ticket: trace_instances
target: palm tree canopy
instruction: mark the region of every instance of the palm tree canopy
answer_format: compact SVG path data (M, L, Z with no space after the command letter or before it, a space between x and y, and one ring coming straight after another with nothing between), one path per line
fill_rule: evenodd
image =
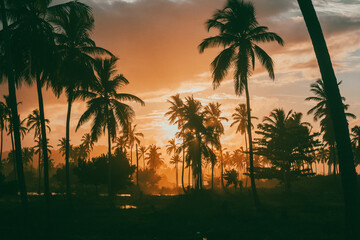
M231 115L234 121L234 122L231 123L230 127L231 127L237 124L236 134L237 133L245 134L247 130L248 122L247 118L247 114L246 105L244 104L239 104L235 109L235 113ZM256 117L250 117L253 119L259 119ZM252 124L252 128L254 127Z
M257 58L261 64L267 71L271 79L275 79L274 70L274 65L270 56L261 48L257 44L259 43L276 41L280 46L284 44L282 38L275 33L268 31L268 27L260 26L256 18L253 3L236 0L228 0L226 5L223 10L218 10L214 13L213 17L206 22L208 31L213 28L219 31L218 35L204 39L198 48L201 54L206 49L212 47L217 47L221 46L225 49L212 61L211 66L213 73L213 87L217 88L225 77L233 65L234 69L234 77L235 93L240 96L249 77L255 68L255 59Z
M150 169L156 169L164 165L163 159L161 156L162 154L158 151L160 151L160 147L158 147L155 145L150 145L149 148L149 152L147 153L147 157L145 158L148 162L147 161L147 165L149 165Z
M121 101L133 101L144 105L144 102L139 98L133 95L125 93L118 93L117 90L129 84L128 80L122 75L116 75L116 66L117 58L112 58L102 59L98 58L95 60L94 67L96 74L96 81L87 94L89 99L87 102L87 109L81 117L76 128L77 129L91 118L93 118L90 135L93 141L96 141L101 134L108 128L112 141L116 137L116 133L119 126L124 130L129 124L134 116L134 110L129 106Z
M40 113L38 109L35 109L27 118L27 122L28 132L31 132L29 131L34 130L34 139L39 137L41 134L41 122ZM47 128L50 133L51 129L49 125L50 122L49 119L45 119L46 128Z

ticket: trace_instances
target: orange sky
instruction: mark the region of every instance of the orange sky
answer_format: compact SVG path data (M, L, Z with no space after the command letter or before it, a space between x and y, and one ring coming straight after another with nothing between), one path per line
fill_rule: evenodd
M222 104L225 117L229 118L237 104L244 103L244 98L235 96L230 74L219 89L213 91L211 83L211 75L209 65L220 49L209 50L200 55L196 47L202 39L215 34L215 32L207 33L204 23L215 10L224 6L224 0L90 0L82 0L93 7L96 27L93 36L97 45L108 49L120 58L118 68L131 83L124 91L140 96L146 103L145 107L134 105L138 130L146 135L142 143L146 145L154 143L162 147L169 138L173 138L176 130L176 126L170 126L164 115L170 105L165 101L172 95L180 93L183 98L192 94L206 104L215 100ZM257 70L250 80L250 90L253 114L261 119L276 107L282 107L287 111L291 109L305 113L304 120L312 122L312 117L305 114L312 104L303 100L310 95L309 85L320 76L305 25L295 1L281 0L253 0L261 26L265 25L284 38L286 45L282 47L270 44L263 46L274 59L276 76L275 82L270 81L261 68ZM323 27L338 79L343 81L341 91L350 105L350 111L360 117L360 69L360 19L358 15L360 6L356 0L341 1L337 0L314 1ZM56 99L52 93L44 90L45 100L45 112L51 123L50 143L56 148L59 139L65 135L66 101L64 97ZM23 102L19 109L22 119L38 106L35 88L24 86L18 92L18 100ZM76 102L73 108L71 126L71 142L76 145L80 143L81 136L89 130L86 124L76 134L74 130L78 120L85 108L84 102ZM234 134L235 129L229 129L230 122L225 124L224 145L231 149L242 144L243 138ZM34 146L31 132L23 141L23 146ZM4 83L0 88L0 95L7 94L7 87ZM10 150L10 141L6 137L4 149ZM360 124L360 120L352 120L350 126ZM101 138L98 144L105 144L105 139ZM317 128L317 122L313 127Z

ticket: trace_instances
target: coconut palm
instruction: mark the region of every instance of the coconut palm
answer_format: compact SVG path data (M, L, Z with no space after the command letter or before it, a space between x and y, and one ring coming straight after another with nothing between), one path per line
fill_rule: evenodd
M39 183L41 180L41 156L42 158L41 147L42 143L41 136L42 138L41 131L41 120L40 113L38 109L35 109L27 118L27 122L26 124L28 128L28 132L31 132L29 131L34 130L34 139L37 140L38 154L39 159L38 160L38 175ZM49 125L50 121L47 119L45 119L46 127L49 132L51 131L51 129ZM40 192L40 189L37 191Z
M156 170L157 169L163 165L164 165L163 158L160 156L163 155L159 152L161 149L161 148L156 146L156 145L153 144L149 146L149 150L145 159L146 161L147 159L147 165L148 165L150 169Z
M94 146L94 142L92 141L91 136L89 133L87 133L83 136L82 137L81 142L81 146L84 150L86 154L86 158L87 157L89 158L89 162L91 159L90 154Z
M252 73L255 67L255 56L259 59L261 64L267 71L271 79L275 78L272 59L264 50L257 45L258 43L275 41L283 46L283 40L276 33L268 32L268 28L264 26L260 26L256 18L253 3L236 0L228 0L226 6L221 10L217 10L211 19L206 22L208 31L213 28L219 30L219 34L217 36L206 38L199 46L200 53L204 52L205 48L221 46L225 48L213 61L211 65L213 72L213 87L218 88L232 66L234 66L234 83L236 95L241 95L245 90L247 108L248 122L249 150L250 164L250 173L253 196L256 206L260 206L260 202L257 193L255 184L253 160L253 149L251 127L250 98L248 86L248 80Z
M216 140L211 142L215 143L217 144L212 144L212 149L216 146L219 150L221 147L220 136L225 133L224 132L224 128L222 122L223 121L227 121L229 120L225 117L221 116L222 112L220 108L222 104L216 103L210 103L204 108L204 112L206 120L205 125L208 127L213 128L214 132L215 133L211 136ZM215 156L215 158L211 158L215 160L216 161L211 161L211 188L212 190L214 186L213 182L214 176L214 167L216 163L217 159ZM221 182L223 182L223 173L221 173ZM212 140L211 138L210 141Z
M0 45L1 49L0 53L1 59L0 83L7 79L8 84L9 97L10 109L14 131L15 149L16 162L18 179L18 184L20 192L20 196L23 209L24 213L24 219L26 218L27 212L27 193L24 173L23 166L22 153L20 131L19 129L20 123L17 106L16 86L18 79L14 70L16 65L14 59L16 59L14 56L14 48L19 46L14 45L12 39L12 28L9 27L8 22L11 18L6 11L10 4L14 3L14 1L6 1L2 0L0 3L0 9L2 28L1 33L3 36L1 40L2 41Z
M327 97L328 95L328 105L331 116L331 119L333 123L336 142L338 148L338 152L345 205L345 211L348 239L354 239L357 237L359 217L359 193L357 181L357 176L355 168L354 161L349 133L349 128L342 102L341 96L332 64L330 56L322 30L320 23L318 19L313 5L311 0L298 0L298 3L306 24L314 48L320 71L324 83L324 87Z
M354 126L351 130L352 142L354 153L355 163L356 167L359 163L360 165L360 126Z
M316 96L312 96L305 99L307 101L313 101L317 104L309 110L307 114L314 114L314 121L320 120L321 131L323 134L323 141L329 146L330 154L330 161L328 161L329 165L332 164L334 165L334 174L336 174L335 170L336 168L336 157L337 159L335 148L336 150L334 127L332 123L328 102L324 87L324 84L319 78L315 83L311 84L311 92ZM345 111L348 110L349 105L344 103L345 99L346 98L342 97L343 105ZM345 113L347 118L356 118L354 114L350 113ZM339 81L338 85L342 84Z
M97 76L96 83L88 92L89 99L87 102L87 109L80 118L76 130L78 130L81 125L93 118L90 134L93 141L97 141L101 134L108 132L108 154L109 162L108 185L108 194L111 205L112 203L112 171L111 148L111 141L115 139L117 130L120 126L124 132L128 126L135 114L132 108L121 101L133 101L144 105L144 102L139 98L133 95L125 93L117 93L118 89L129 84L128 80L122 75L116 75L116 66L117 58L114 57L109 59L96 59L95 61L94 68Z
M179 147L177 143L176 142L175 138L168 141L168 145L166 145L166 150L167 154L171 155L173 152L173 155L170 162L172 164L174 164L176 173L176 187L178 187L178 164L180 160L180 158L178 154L177 153L178 147Z
M90 34L94 27L94 19L90 7L80 2L75 1L66 8L61 8L49 15L49 20L56 29L56 41L58 52L60 56L59 73L58 81L52 81L52 85L58 96L64 91L66 95L68 103L67 111L66 126L65 164L66 174L66 190L69 200L71 196L70 171L69 165L70 149L70 123L72 104L78 98L83 98L87 95L85 90L93 83L95 78L92 66L94 60L92 56L96 54L111 54L104 49L96 46L94 41L90 38Z
M136 131L136 124L132 127L131 121L128 125L128 128L125 129L124 134L125 137L128 144L128 146L130 149L130 163L132 166L132 151L135 143L140 144L140 140L139 137L144 137L143 133L137 132Z
M146 168L145 163L145 153L147 152L148 148L144 146L140 146L139 149L140 153L140 157L142 157L143 161L143 166L144 170Z
M171 124L177 124L179 130L181 129L183 122L182 118L182 114L183 102L179 94L175 94L177 95L171 96L171 100L167 100L167 102L171 104L171 105L168 112L166 112L165 116L168 116ZM181 179L182 183L182 188L185 193L186 193L186 189L184 183L185 163L185 148L181 146L180 150L181 148L183 152L182 161L182 175ZM181 137L183 141L183 146L185 141L183 133L179 133L182 135ZM189 187L190 185L190 179L189 181ZM189 175L189 180L190 178L190 173Z
M0 124L1 138L0 155L0 164L2 160L3 146L3 130L4 132L6 125L7 120L8 122L8 117L10 113L10 109L7 107L5 103L0 101Z

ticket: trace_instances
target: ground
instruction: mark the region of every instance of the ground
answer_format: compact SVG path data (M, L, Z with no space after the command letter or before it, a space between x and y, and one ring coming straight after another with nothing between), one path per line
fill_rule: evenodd
M270 189L259 189L259 195L264 209L260 211L255 210L249 189L245 189L241 192L214 192L206 191L189 195L167 196L154 196L134 194L130 197L118 197L115 208L109 208L105 197L90 197L78 196L73 198L73 207L68 206L62 196L54 196L51 203L50 214L46 215L45 202L39 197L31 197L29 204L29 217L23 224L21 208L18 202L9 197L3 197L0 201L0 225L1 239L63 239L76 240L85 239L92 240L103 239L180 239L184 240L191 239L262 239L266 240L297 239L344 239L345 232L344 221L344 211L340 181L333 176L325 177L318 177L304 179L293 184L291 194L284 194L282 186ZM123 209L119 207L127 204L137 206L137 209Z

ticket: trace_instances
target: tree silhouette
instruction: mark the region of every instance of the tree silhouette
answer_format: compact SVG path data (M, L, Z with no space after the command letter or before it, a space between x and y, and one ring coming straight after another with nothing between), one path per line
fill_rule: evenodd
M118 93L116 90L129 84L128 80L122 75L115 75L116 71L115 69L117 60L116 58L111 58L109 59L96 59L94 66L96 72L97 78L96 84L88 91L89 100L87 102L87 109L83 114L78 123L76 130L82 125L93 117L92 125L90 133L93 141L97 141L101 134L107 131L108 135L108 156L109 162L108 185L108 193L110 204L113 205L112 192L112 177L111 146L111 141L115 139L117 130L120 126L123 131L127 128L134 115L133 109L121 101L132 101L140 103L144 106L144 102L139 98L133 95L125 93Z
M147 160L147 164L151 170L156 170L163 165L164 165L163 159L161 156L162 154L158 151L161 150L159 146L158 148L156 145L150 145L148 149L149 149L146 157L145 160Z
M229 120L225 117L221 116L222 112L220 108L222 104L216 103L210 103L204 108L204 112L206 120L205 125L214 129L214 135L211 136L215 138L216 139L210 139L210 142L213 142L217 144L211 144L212 150L215 145L218 145L216 146L220 151L220 155L222 151L221 148L222 148L220 138L221 135L224 134L224 128L222 122L223 121L227 121ZM214 167L216 163L217 159L216 157L214 158L210 158L216 161L211 161L211 168L212 166L211 175L211 189L213 189L214 171ZM223 184L223 174L221 171L221 181Z
M346 225L349 231L348 232L349 238L356 238L358 229L359 215L359 193L352 149L349 133L348 125L343 105L341 96L332 64L330 56L322 30L313 5L311 0L298 0L298 3L306 24L314 49L318 63L326 94L328 97L328 105L334 130L335 139L338 149L339 163L341 175L344 196L345 206Z
M148 148L144 146L140 146L139 148L140 154L140 156L138 156L143 158L143 166L144 170L146 168L145 163L145 153L147 152Z
M39 190L38 188L38 193L40 193L40 189L41 183L40 185L41 177L41 159L42 155L41 150L42 143L41 136L42 138L41 131L41 120L40 113L38 109L35 109L27 118L27 122L28 132L29 132L34 129L34 140L37 140L38 146L37 144L38 149L37 153L39 158L38 161L38 178L39 184L38 183ZM49 125L50 121L47 119L45 119L46 127L50 133L51 129Z
M311 125L306 122L302 122L302 114L290 111L286 114L283 109L275 109L271 112L269 117L264 117L263 123L259 124L257 133L262 137L257 140L257 154L267 157L275 167L271 168L270 177L279 177L285 183L285 191L289 192L290 190L292 178L297 177L298 175L303 173L300 168L305 162L309 162L312 158L311 154L312 154L319 143L315 139L318 134L311 134ZM263 172L258 167L259 173L258 171L259 178L266 178L267 174L267 171Z
M18 184L20 192L20 196L21 200L25 219L27 215L27 193L24 173L23 166L22 153L20 131L19 129L20 123L17 106L16 85L19 80L16 75L15 68L16 64L14 54L15 47L19 46L14 45L12 39L12 29L8 25L8 21L12 17L8 15L6 7L13 2L1 0L3 1L0 1L1 21L3 29L0 31L3 35L1 47L1 56L5 61L2 67L0 79L0 83L2 83L4 79L8 79L9 102L9 106L11 111L11 115L14 131L15 150L17 171L18 179Z
M132 165L132 154L133 148L135 143L140 144L140 140L139 137L144 137L143 133L137 132L136 131L136 123L132 128L132 124L130 123L129 123L127 128L124 131L124 136L128 144L128 146L130 149L130 165Z
M217 36L206 38L199 46L200 53L204 52L205 48L221 46L225 48L213 61L211 65L213 72L213 88L219 87L222 81L226 76L232 65L234 65L234 85L236 95L241 95L245 90L247 108L248 122L249 150L250 166L250 176L253 195L256 207L260 207L260 203L256 189L254 176L253 155L253 149L251 127L250 99L248 85L248 80L252 73L255 67L255 56L259 59L261 64L267 71L271 79L275 78L273 66L273 62L270 56L261 48L256 44L258 43L275 41L283 46L283 40L276 33L268 32L268 28L264 26L260 26L256 18L253 3L236 0L228 0L226 5L222 10L218 10L214 13L213 17L206 22L207 29L209 30L213 28L219 30L219 34Z
M360 126L355 126L351 129L351 133L352 139L351 139L353 147L355 162L355 164L356 166L360 164Z
M178 154L177 153L178 148L178 144L176 144L176 142L175 137L174 139L170 139L168 142L168 145L166 145L166 150L167 154L171 155L173 152L173 157L172 155L170 163L175 165L176 177L176 189L178 186L178 163L180 162L180 158Z
M317 104L309 110L307 114L314 114L314 120L316 121L320 119L321 132L323 133L323 140L329 147L330 152L329 167L332 162L334 165L334 176L336 173L336 163L337 155L335 150L336 146L335 141L334 127L332 123L326 95L323 82L319 78L315 83L311 84L311 92L316 96L309 97L304 100L309 101L313 101ZM356 118L355 114L349 113L345 113L347 118ZM343 104L344 110L348 110L349 105L344 103ZM342 97L342 101L344 102L346 98ZM337 84L339 85L342 83L340 82Z
M90 38L90 34L94 27L94 20L91 8L83 3L74 1L65 8L61 8L49 15L49 20L54 26L56 30L55 38L60 59L58 81L53 81L52 85L58 97L63 90L66 95L68 103L67 111L66 126L65 164L66 170L66 193L69 200L71 196L69 165L70 149L69 150L70 140L70 123L72 104L78 98L86 98L86 90L95 80L94 72L92 66L94 61L93 57L97 54L107 54L111 56L113 55L102 48L96 46L94 41Z

